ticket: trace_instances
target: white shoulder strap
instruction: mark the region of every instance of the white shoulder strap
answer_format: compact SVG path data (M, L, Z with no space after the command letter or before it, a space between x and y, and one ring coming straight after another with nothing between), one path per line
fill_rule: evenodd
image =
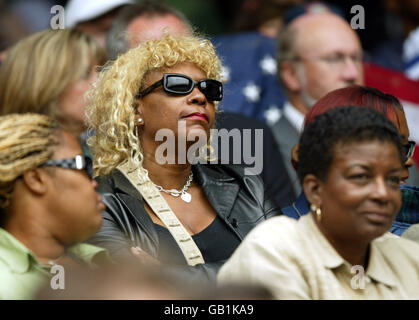
M193 266L197 264L205 264L202 254L189 233L182 224L172 210L164 198L157 189L152 182L141 183L138 177L138 171L136 165L129 161L126 161L118 166L117 169L122 172L135 188L137 189L153 211L165 225L179 246L189 266Z

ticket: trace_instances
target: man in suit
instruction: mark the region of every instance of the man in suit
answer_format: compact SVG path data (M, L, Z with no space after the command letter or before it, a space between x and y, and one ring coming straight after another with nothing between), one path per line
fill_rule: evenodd
M273 132L288 170L288 174L291 178L296 195L302 191L295 171L291 163L291 150L298 141L303 126L304 116L315 102L330 91L354 84L363 84L362 49L360 41L357 35L347 22L339 16L330 12L321 13L305 13L292 20L279 35L277 56L278 72L278 77L285 89L288 100L284 104L282 116L273 126Z

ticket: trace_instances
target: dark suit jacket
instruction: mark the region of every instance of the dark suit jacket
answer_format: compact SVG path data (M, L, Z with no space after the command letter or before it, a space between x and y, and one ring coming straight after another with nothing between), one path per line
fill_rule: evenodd
M287 172L291 180L295 192L298 196L301 193L302 189L296 172L291 163L291 151L295 144L297 144L299 140L299 132L296 130L285 116L282 116L272 127L272 131L275 138L279 146L279 150L284 161Z
M260 121L240 114L222 111L217 114L215 126L219 129L226 128L228 131L237 128L240 132L243 138L243 129L251 129L251 152L254 156L257 148L255 148L255 129L263 129L263 150L262 154L255 154L263 157L263 169L260 174L265 185L267 192L278 206L283 207L287 206L294 202L296 198L296 194L293 189L292 184L282 157L280 153L276 142L271 130L267 125ZM233 153L234 143L232 139L229 142L229 151L228 163L233 163ZM217 155L219 159L225 159L224 155L220 155L221 151L220 149ZM246 165L242 155L241 162L242 165L249 167L251 165ZM240 149L243 151L243 141Z

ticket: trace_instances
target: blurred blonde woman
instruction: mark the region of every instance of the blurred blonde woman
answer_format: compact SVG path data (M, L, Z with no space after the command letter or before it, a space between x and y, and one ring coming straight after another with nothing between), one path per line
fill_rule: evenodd
M9 50L7 57L0 69L0 114L21 113L31 112L45 114L53 117L67 130L78 136L86 129L84 110L86 106L85 94L97 77L97 66L103 65L106 61L106 56L103 50L92 37L76 30L66 29L64 30L46 30L32 35L22 40Z
M104 213L104 224L100 232L92 239L93 243L106 247L118 259L133 253L146 260L151 258L172 270L178 270L189 279L214 280L219 268L235 249L248 232L259 222L280 212L266 196L262 181L258 175L245 175L244 169L239 166L195 163L188 158L180 159L191 150L196 140L184 141L187 136L204 137L201 148L208 144L218 102L222 99L221 64L212 45L208 40L196 36L175 37L166 34L161 39L148 41L122 55L100 75L99 79L89 98L88 116L95 134L90 141L95 158L95 172L98 176L99 188L107 208ZM167 158L175 161L162 161L158 157L158 150L164 142L156 138L160 129L165 129L174 134L174 147L167 149Z
M59 128L57 122L47 116L38 114L12 114L0 117L0 295L0 299L25 299L32 298L39 287L45 283L52 274L49 269L56 264L72 264L93 266L100 256L106 255L105 250L88 244L79 244L94 234L100 228L102 220L101 210L105 209L100 197L95 191L97 184L91 177L92 172L89 158L82 155L80 145L75 137Z

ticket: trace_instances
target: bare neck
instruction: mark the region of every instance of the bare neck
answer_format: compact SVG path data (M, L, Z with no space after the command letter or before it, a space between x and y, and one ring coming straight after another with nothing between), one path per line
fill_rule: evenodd
M36 258L42 263L46 264L49 260L55 260L65 254L66 249L64 245L57 240L49 230L48 226L50 223L39 213L40 208L35 205L30 206L20 205L16 205L7 210L4 229L8 232L35 254Z
M316 223L322 233L333 247L337 251L341 257L347 261L352 265L360 265L366 268L367 266L368 251L370 242L362 240L356 239L345 239L334 234L327 229L320 223L316 222Z
M162 187L165 189L175 189L179 190L182 189L189 177L191 170L191 164L188 163L184 164L159 164L155 159L154 154L144 153L143 167L148 170L149 177L153 183Z
M292 106L299 111L304 115L306 115L308 112L310 108L303 100L300 95L293 93L289 93L288 95L288 99Z

